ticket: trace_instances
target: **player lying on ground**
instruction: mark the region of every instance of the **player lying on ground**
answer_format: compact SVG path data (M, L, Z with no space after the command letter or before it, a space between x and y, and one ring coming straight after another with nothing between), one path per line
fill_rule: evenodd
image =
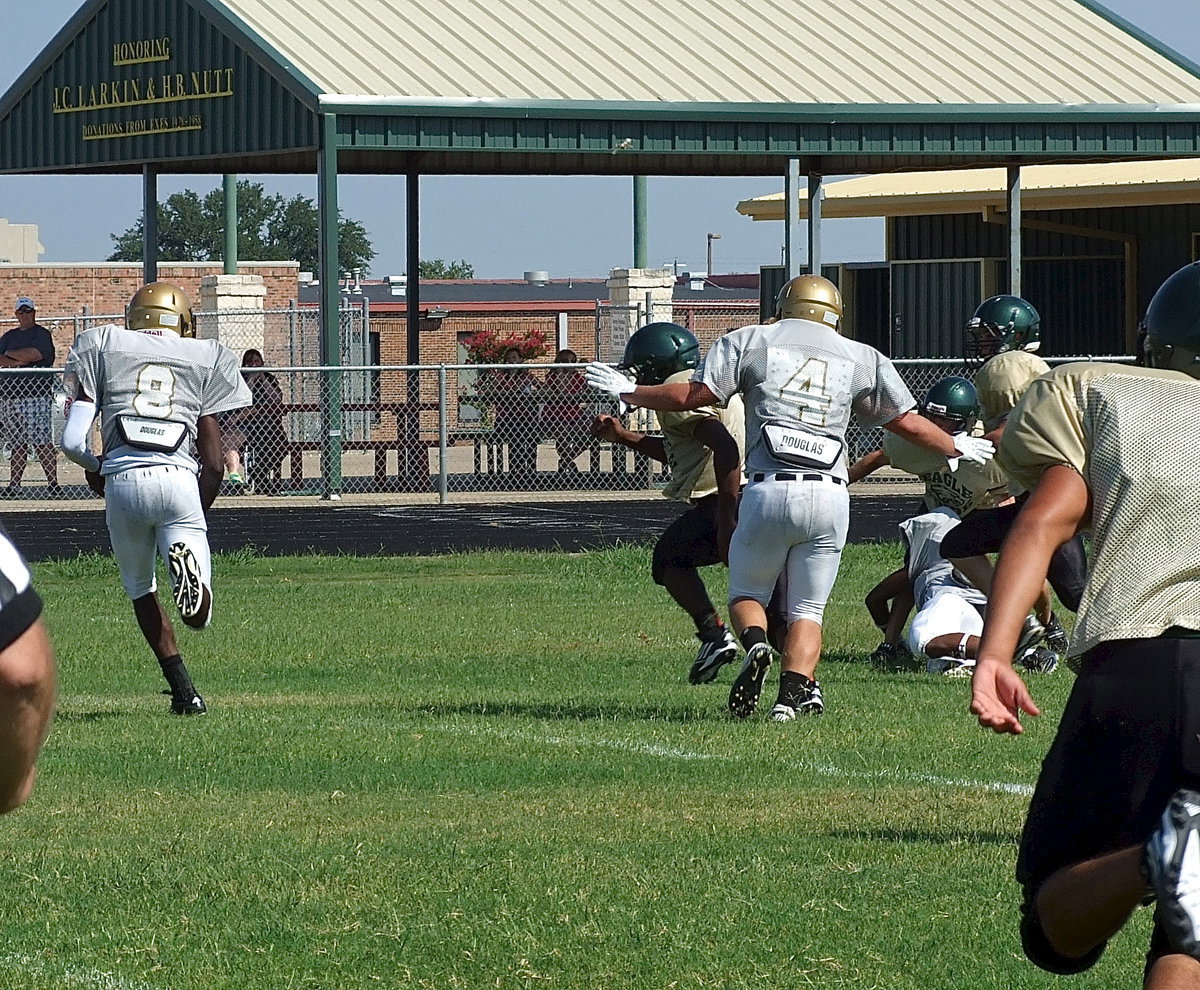
M926 509L947 508L961 518L1014 502L1006 478L994 460L982 464L962 463L952 470L947 458L917 446L892 433L885 434L883 447L860 458L847 470L851 484L890 464L917 476L925 485L923 500ZM978 396L974 384L959 376L950 376L933 383L919 406L922 414L949 435L965 432L976 437L983 434ZM900 634L911 606L903 572L899 578L889 576L867 596L873 620L886 636L870 659L883 669L893 668L900 658ZM1024 661L1041 670L1054 667L1037 644L1045 633L1047 647L1059 656L1066 648L1066 634L1052 612L1050 587L1047 583L1034 608L1041 628L1030 630ZM954 571L968 579L985 596L991 580L992 565L988 557L982 556L954 560ZM895 598L895 617L885 603Z
M959 522L956 513L944 507L905 520L899 528L905 548L905 567L896 570L869 592L865 604L884 632L884 648L872 655L872 662L885 669L894 668L906 620L914 604L917 611L909 627L906 644L911 655L927 660L926 672L969 677L975 664L987 598L940 554L941 538ZM1049 673L1057 667L1057 654L1045 647L1036 646L1044 630L1033 616L1028 616L1017 650L1018 664L1028 671Z

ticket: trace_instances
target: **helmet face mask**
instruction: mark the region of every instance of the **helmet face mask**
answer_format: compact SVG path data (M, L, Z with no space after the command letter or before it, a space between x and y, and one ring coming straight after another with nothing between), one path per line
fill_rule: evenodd
M190 302L186 294L179 287L167 282L152 282L140 288L131 299L126 311L125 325L128 329L159 334L170 332L182 337L195 337L195 324Z
M619 368L632 371L638 385L660 385L673 374L698 367L700 355L700 345L692 333L680 325L666 322L654 322L641 327L629 338Z
M1144 332L1141 355L1147 365L1154 368L1176 370L1200 379L1200 261L1180 269L1170 276L1158 289L1151 300L1143 322Z
M951 427L947 432L970 432L978 421L980 412L976 388L969 380L955 376L950 376L935 383L926 393L920 407L921 413L928 418L942 420Z
M1019 296L997 295L983 301L966 324L967 336L966 355L968 359L984 360L996 354L1015 350L1038 351L1040 347L1040 316L1030 303Z
M776 297L775 314L776 319L804 319L823 324L837 330L844 312L840 290L829 280L819 275L801 275L786 282Z

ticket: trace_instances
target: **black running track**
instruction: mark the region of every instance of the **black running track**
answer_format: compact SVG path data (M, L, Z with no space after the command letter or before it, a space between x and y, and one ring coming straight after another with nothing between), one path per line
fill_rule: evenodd
M426 555L480 549L578 550L651 541L681 512L680 504L659 498L645 500L382 506L214 507L209 516L210 542L215 551L230 551L252 546L265 555L276 556L310 551L356 555ZM62 559L93 551L107 552L110 545L102 511L90 508L82 510L3 511L0 519L30 560ZM851 499L850 542L897 540L896 523L915 510L916 496L863 496Z

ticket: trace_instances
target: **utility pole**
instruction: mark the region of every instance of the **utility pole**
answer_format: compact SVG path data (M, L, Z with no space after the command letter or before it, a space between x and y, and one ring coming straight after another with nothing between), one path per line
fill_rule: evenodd
M713 271L713 241L722 237L719 233L707 233L707 253L706 257L707 261L706 275L711 278Z

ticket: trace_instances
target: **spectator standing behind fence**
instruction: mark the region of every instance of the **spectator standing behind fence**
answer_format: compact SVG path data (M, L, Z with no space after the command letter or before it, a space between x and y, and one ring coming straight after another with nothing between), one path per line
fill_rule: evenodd
M497 441L508 447L509 472L514 482L525 483L532 481L535 472L539 425L536 414L539 397L538 382L527 367L505 367L490 370L480 380L480 394L494 405L494 435ZM519 366L525 361L518 347L508 347L503 354L502 363L507 366Z
M542 434L555 442L559 472L579 473L575 461L582 452L586 444L587 426L586 415L580 404L586 389L586 382L578 369L554 367L547 370L543 397L542 422ZM561 349L555 356L554 365L578 364L578 355L570 349Z
M51 410L54 390L54 376L50 374L10 373L0 375L0 398L3 410L3 425L11 451L9 484L4 493L13 496L20 488L31 445L42 466L50 491L56 494L59 488L57 472L57 450L53 439ZM16 300L15 309L17 327L0 336L0 368L50 368L54 364L55 348L49 331L36 322L36 307L32 298L23 295Z
M249 480L244 463L246 447L251 450L254 468L253 479L255 491L264 494L276 494L280 488L281 467L287 446L286 431L283 422L283 392L274 374L263 371L247 371L265 366L261 351L252 348L244 352L242 359L243 375L253 397L252 405L230 412L222 422L225 449L224 458L231 482L239 486Z

